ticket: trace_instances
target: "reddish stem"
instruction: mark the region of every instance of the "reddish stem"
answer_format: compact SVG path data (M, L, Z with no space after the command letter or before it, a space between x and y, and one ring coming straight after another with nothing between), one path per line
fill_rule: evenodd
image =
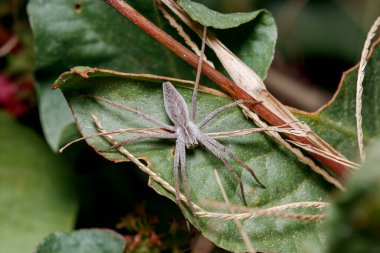
M197 68L199 57L154 24L122 0L103 0L151 36L169 49L193 67ZM249 101L256 101L254 98L221 73L205 62L202 64L202 73L236 99L241 99ZM271 125L282 125L286 123L262 104L246 103L248 104L244 104L256 113ZM309 153L326 166L338 176L343 178L347 173L347 168L334 160L313 153ZM318 145L313 142L309 139L304 137L296 136L289 134L284 134L290 139L297 142L310 145L318 149Z

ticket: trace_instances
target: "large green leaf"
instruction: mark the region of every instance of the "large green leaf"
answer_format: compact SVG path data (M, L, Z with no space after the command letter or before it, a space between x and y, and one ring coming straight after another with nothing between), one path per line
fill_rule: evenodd
M28 11L36 42L36 52L37 56L36 69L36 75L39 98L39 105L40 115L46 139L53 150L57 150L58 146L66 141L70 137L65 134L73 123L73 118L69 112L67 104L60 91L51 91L50 87L59 74L77 65L87 65L134 73L149 73L189 79L194 79L194 71L182 61L102 1L82 0L29 0ZM260 76L264 77L273 57L274 47L277 36L275 23L271 15L264 11L258 18L232 33L228 31L225 35L225 40L233 41L238 36L240 41L231 45L234 52L256 70ZM150 20L176 37L176 33L173 28L168 28L168 23L161 15L150 0L127 1Z
M0 228L0 253L11 253L32 252L40 240L48 234L57 230L69 230L73 227L76 216L77 203L73 190L73 182L70 169L61 158L52 153L44 141L31 130L20 125L4 113L0 112Z
M90 114L97 116L106 130L135 127L155 127L144 120L123 110L96 100L89 96L100 96L136 108L170 124L164 110L161 84L163 79L142 77L101 70L83 68L63 74L54 85L61 88L70 105L82 135L98 133ZM246 197L250 207L268 207L298 201L318 201L328 199L327 187L323 180L312 173L291 154L263 134L253 135L222 140L237 156L250 165L268 189L263 189L258 187L249 173L235 165L237 172L242 178L246 188ZM259 218L257 219L244 221L243 226L258 249L267 251L298 252L305 241L321 246L325 240L319 223L269 218ZM222 195L216 182L213 170L217 169L221 175L223 184L232 203L242 205L242 201L238 184L222 163L206 150L199 147L187 152L187 169L192 199L200 205L203 200L223 201ZM164 141L152 140L126 144L129 151L138 156L148 157L152 168L169 183L173 184L173 141ZM196 218L187 211L186 216L207 237L221 247L234 251L245 251L245 246L235 223L214 219ZM234 108L216 118L205 127L204 132L215 132L254 127L238 108ZM217 93L200 91L197 122L214 109L228 103L232 100ZM99 152L109 146L103 138L90 138L87 143L108 159L115 161L126 160L118 151ZM191 99L191 85L176 82L177 88L188 103ZM160 193L173 198L173 196L156 184L151 185ZM119 141L127 137L123 135L114 137Z
M36 253L106 253L123 253L125 246L125 241L123 237L115 232L111 230L99 229L84 229L69 233L56 232L52 234L45 239L38 247Z

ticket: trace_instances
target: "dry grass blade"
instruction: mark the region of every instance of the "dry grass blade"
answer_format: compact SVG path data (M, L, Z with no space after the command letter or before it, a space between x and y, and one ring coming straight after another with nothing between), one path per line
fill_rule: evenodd
M204 204L214 208L223 208L221 209L229 208L231 212L230 214L225 213L209 212L206 214L200 214L201 217L215 218L227 220L242 220L260 217L267 217L288 218L306 221L319 221L325 218L325 215L321 214L314 214L316 215L307 214L284 212L289 209L306 208L311 208L322 209L328 207L330 204L326 202L315 202L311 201L303 202L296 202L273 207L265 209L255 209L239 206L233 206L229 205L226 207L227 204L213 201L204 201ZM237 211L241 213L234 213L231 211Z
M264 132L268 131L280 133L287 133L299 136L304 136L308 135L303 130L288 128L284 128L282 127L289 125L287 124L283 124L285 125L277 126L271 126L259 128L251 128L239 130L222 132L212 133L207 133L208 135L213 137L216 138L221 138L234 137L246 135L259 132Z
M361 113L362 109L362 102L363 84L365 73L365 68L367 63L367 59L372 40L376 34L377 30L380 25L380 16L375 21L368 33L364 46L362 53L359 67L358 72L356 98L356 112L357 134L359 150L360 156L362 161L364 161L366 156L365 155L363 140L362 117Z
M99 137L107 135L116 135L128 133L141 133L145 134L152 133L167 133L166 129L160 128L128 128L124 129L120 129L112 131L87 135L80 138L74 140L68 143L59 149L60 154L61 153L67 148L73 144L84 140L96 137Z
M251 242L247 233L244 229L240 221L238 220L234 220L235 222L246 246L247 251L252 253L256 253L257 252L254 248L252 242ZM222 184L218 173L217 170L214 169L215 177L221 191L227 207L227 209L230 205L230 203L224 188ZM234 212L231 208L230 211L233 215L234 213Z
M318 155L328 157L343 165L352 169L357 169L359 168L359 164L340 158L342 157L336 156L330 153L320 149L318 149L309 145L305 145L305 144L289 140L287 141L305 150L313 153L317 153Z

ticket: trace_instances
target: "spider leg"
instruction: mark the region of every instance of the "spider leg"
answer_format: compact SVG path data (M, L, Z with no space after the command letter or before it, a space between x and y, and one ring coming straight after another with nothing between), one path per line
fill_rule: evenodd
M201 122L197 124L199 128L203 127L206 124L218 114L225 110L235 106L240 105L248 101L241 100L237 100L237 101L231 103L218 108L213 111L204 118ZM258 101L254 102L249 102L247 103L257 104L262 103L262 101Z
M180 195L179 176L179 168L181 157L181 146L185 144L177 140L176 142L174 158L173 175L174 176L175 192L176 202L184 215L185 213L185 211L181 203ZM187 198L189 197L187 196L186 196Z
M236 101L218 108L213 111L206 116L201 122L197 124L199 128L203 127L206 124L218 114L223 111L230 108L244 103L244 100L238 100Z
M230 158L234 160L245 169L252 175L259 186L263 188L266 188L260 181L254 172L252 168L250 168L247 164L242 161L237 157L226 147L220 143L216 140L212 138L205 134L205 138L216 147L220 150L226 153Z
M203 144L204 146L224 163L230 172L235 178L236 180L239 184L242 197L244 205L247 206L248 206L246 201L244 191L244 187L243 183L241 179L238 175L234 168L231 166L227 160L215 146L207 140L208 139L203 137L206 135L199 135L198 138L199 142Z
M117 143L117 144L110 147L104 150L99 150L102 152L107 151L111 149L117 148L121 146L126 143L133 142L138 140L151 139L174 139L178 136L174 133L152 133L148 134L145 134L137 136L134 136L130 138L125 139L122 141Z
M173 132L175 131L174 127L166 124L156 119L151 116L139 111L127 106L101 97L95 96L90 96L92 97L103 102L107 103L119 108L124 109L136 115L138 115L145 119L146 120L165 129Z
M205 48L205 44L207 31L207 26L204 26L202 38L201 53L200 53L198 62L196 78L193 92L192 99L192 120L194 121L196 114L197 107L197 103L198 87L202 68L204 52Z
M180 159L180 153L178 140L176 143L174 157L174 163L173 170L175 189L175 195L177 204L181 207L180 193L179 182L179 177L178 170Z
M185 144L182 142L178 142L179 148L180 162L181 170L181 174L183 186L188 203L188 205L191 209L194 214L194 211L191 204L191 200L189 187L187 178L186 167L186 151Z

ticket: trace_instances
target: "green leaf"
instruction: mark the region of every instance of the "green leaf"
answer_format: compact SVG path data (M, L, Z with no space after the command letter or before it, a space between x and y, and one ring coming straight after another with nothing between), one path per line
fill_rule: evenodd
M70 169L61 158L54 155L44 141L31 130L20 125L4 113L0 112L0 228L0 253L32 252L43 237L56 230L69 230L73 228L76 216L77 202L73 190L74 186Z
M350 178L347 183L347 191L339 195L332 209L328 225L330 229L329 242L330 252L345 252L349 253L362 252L380 252L380 244L378 232L380 228L380 172L379 168L380 160L380 142L378 138L367 152L368 158L361 169Z
M251 21L257 17L261 12L265 11L263 10L251 12L241 13L237 13L223 14L216 11L210 9L203 5L199 3L188 0L179 0L178 3L189 16L195 21L205 26L211 27L219 29L227 29L236 27L240 25Z
M156 74L187 79L194 79L195 73L193 69L154 40L133 24L102 1L82 0L29 0L28 11L36 42L36 77L39 96L39 104L40 116L45 136L52 149L57 150L59 146L67 142L68 138L64 131L73 125L74 120L60 91L51 91L50 87L59 74L75 66L91 66L133 73L145 73ZM275 42L277 35L274 19L267 11L257 12L257 18L247 24L249 33L244 25L234 32L227 32L222 36L227 36L226 41L239 36L242 40L237 44L230 44L232 50L257 72L263 78L273 58ZM163 28L173 36L181 41L173 28L168 27L168 23L161 15L150 0L129 1L129 3L151 21Z
M111 230L101 229L84 229L68 233L56 232L45 238L43 242L38 246L36 253L58 253L56 252L65 253L123 253L126 244L124 238L119 234Z
M297 116L304 121L321 137L351 160L358 161L359 153L357 146L355 109L356 89L358 67L354 67L343 74L342 80L332 100L318 111L314 113L302 113L298 112ZM367 64L365 71L364 87L362 100L363 102L362 114L363 120L363 128L365 144L370 141L374 137L380 134L380 113L379 109L380 101L380 91L379 87L380 79L380 56L379 41L374 46L374 50Z
M277 29L275 21L271 13L265 10L261 10L245 13L239 13L223 14L212 10L201 4L187 0L179 0L178 3L191 18L205 26L221 29L236 28L227 30L218 31L218 35L225 44L243 61L249 66L263 79L265 78L270 65L273 59L277 37Z
M62 75L54 85L61 88L71 107L82 135L98 133L90 114L97 116L104 127L108 131L124 128L155 127L139 117L123 110L96 100L89 96L99 96L135 108L169 124L163 105L162 88L162 81L168 78L152 78L103 70L82 68ZM263 134L254 134L249 136L230 138L221 140L231 151L253 168L262 182L266 185L267 189L258 188L251 175L237 165L233 165L243 181L246 188L246 197L250 207L267 207L299 201L322 201L328 199L328 188L324 182L303 165L291 154ZM304 241L310 241L321 247L325 239L319 223L273 218L258 218L242 222L244 227L256 248L263 251L275 251L281 247L282 252L295 252L299 250ZM218 170L230 201L235 204L242 205L239 186L224 165L204 148L198 147L187 152L187 170L192 199L202 207L205 200L224 201L215 179L214 169ZM173 186L173 161L174 141L151 140L125 144L130 152L136 156L148 158L152 169ZM245 245L234 222L215 219L196 218L186 211L187 218L208 238L219 246L231 251L245 251ZM214 119L204 128L204 132L219 132L254 127L238 108L233 108ZM216 91L199 90L197 123L214 109L231 102L229 98ZM115 150L103 152L110 145L102 138L89 138L87 143L108 160L122 161L127 159ZM173 82L189 104L191 100L192 86L183 82ZM160 193L173 198L171 194L153 182L151 186ZM126 135L114 136L119 141L125 139ZM215 210L210 207L204 207L209 210Z

